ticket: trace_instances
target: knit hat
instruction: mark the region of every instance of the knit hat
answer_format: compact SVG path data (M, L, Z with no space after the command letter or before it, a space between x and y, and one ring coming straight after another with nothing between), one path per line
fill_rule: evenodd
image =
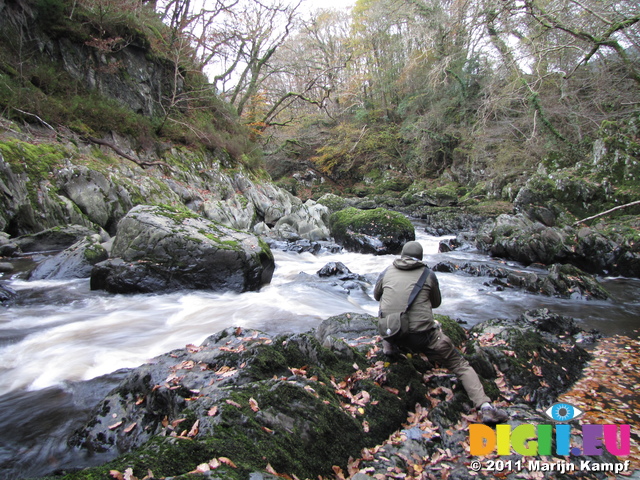
M422 246L419 242L415 241L410 241L405 244L400 255L405 256L410 256L415 258L422 261L423 255L423 250Z

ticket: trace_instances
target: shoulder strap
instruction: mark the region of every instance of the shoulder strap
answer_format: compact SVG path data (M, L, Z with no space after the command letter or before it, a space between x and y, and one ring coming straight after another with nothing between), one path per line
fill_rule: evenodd
M426 279L430 272L430 270L426 265L424 270L419 279L413 288L409 297L407 306L405 312L407 311L415 300L418 294L422 288L426 280Z

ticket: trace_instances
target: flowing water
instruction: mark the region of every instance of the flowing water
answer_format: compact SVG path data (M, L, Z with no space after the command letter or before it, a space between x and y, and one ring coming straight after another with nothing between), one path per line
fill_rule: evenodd
M272 282L259 291L240 294L196 291L141 295L117 295L90 291L88 279L65 281L25 281L16 276L7 283L23 297L21 304L0 310L0 465L0 477L9 479L29 475L41 475L76 462L91 463L76 457L64 447L64 435L84 421L87 411L123 376L119 369L135 367L158 355L189 344L199 344L208 336L225 328L238 326L274 334L309 331L327 317L346 312L377 313L377 304L372 297L372 287L378 275L395 257L346 253L314 255L274 250L276 269ZM550 298L512 290L499 291L485 284L492 279L442 273L438 273L444 303L435 312L449 315L470 325L495 317L515 318L527 309L546 307L552 311L576 318L586 330L595 328L606 334L626 334L635 336L640 318L640 280L616 278L600 279L613 296L609 301ZM364 276L369 282L368 288L348 291L313 278L316 272L327 263L340 261L353 272ZM440 238L428 237L417 228L417 235L425 250L425 260L430 266L440 261L475 262L506 265L474 252L437 253ZM512 268L521 268L515 263L506 263Z

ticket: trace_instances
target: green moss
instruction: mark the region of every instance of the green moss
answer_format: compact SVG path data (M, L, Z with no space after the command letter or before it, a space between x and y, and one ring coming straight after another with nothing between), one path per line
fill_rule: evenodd
M161 215L171 219L177 224L182 224L185 220L190 219L194 219L201 218L200 216L191 210L184 206L180 205L169 205L163 204L156 207L157 212Z
M382 231L390 231L395 233L408 235L414 233L414 227L410 220L400 213L391 211L381 208L370 210L360 210L350 207L331 214L330 223L332 231L336 236L345 236L348 230L364 234L376 234Z
M466 330L459 325L455 320L445 315L435 314L434 317L440 324L443 332L450 338L455 346L459 348L466 342L467 338L467 334Z
M343 209L346 208L346 201L343 197L333 194L325 194L320 198L318 199L318 203L325 206L329 209L330 213L334 213Z
M274 258L273 254L268 244L262 237L258 237L258 243L261 249L259 256L262 258L273 260Z
M107 259L108 255L107 251L101 245L97 244L93 244L84 250L84 257L89 264L94 265L99 262Z
M7 139L0 142L0 151L5 161L9 163L13 171L17 173L26 173L31 181L36 183L41 180L48 179L53 171L63 165L64 160L70 156L69 152L63 145L46 143L36 144L29 143L14 139Z

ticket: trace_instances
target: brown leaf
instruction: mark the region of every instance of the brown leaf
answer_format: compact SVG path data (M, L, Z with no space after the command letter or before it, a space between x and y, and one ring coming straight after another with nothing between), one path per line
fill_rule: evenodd
M252 397L249 400L249 404L252 411L254 412L258 412L260 409L256 400Z
M227 404L234 406L238 408L242 408L242 405L232 400L228 399L226 401Z
M338 466L335 466L335 464L332 468L336 477L336 479L341 480L346 480L343 473L342 469Z
M133 471L132 468L127 468L125 471L124 476L124 480L139 480L133 475Z
M199 432L199 420L196 420L192 426L188 434L186 435L189 437L195 437Z
M137 423L135 422L125 428L124 431L125 433L129 433L136 427Z
M218 411L218 407L216 406L214 406L210 408L207 413L208 416L213 416L217 415Z
M202 463L197 466L195 470L188 472L189 474L193 474L204 473L208 472L212 469L208 463Z
M203 348L204 347L199 347L192 344L187 344L186 346L186 350L190 353L196 353L202 350Z
M219 461L224 464L228 465L233 468L237 468L233 461L226 457L219 457Z
M289 367L289 370L294 374L292 375L301 376L306 376L307 372L306 370L308 367L309 366L304 366L300 368Z
M108 429L113 430L121 426L123 423L124 422L120 421L116 423L108 426Z
M180 418L182 419L177 419L171 422L171 426L174 428L187 419L185 418Z

